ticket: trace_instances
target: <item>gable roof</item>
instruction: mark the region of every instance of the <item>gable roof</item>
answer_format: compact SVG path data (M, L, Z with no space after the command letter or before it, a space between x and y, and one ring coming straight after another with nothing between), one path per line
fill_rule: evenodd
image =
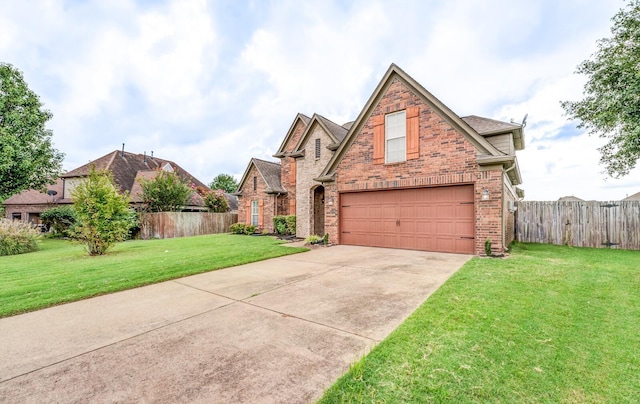
M287 192L281 185L281 166L279 163L271 162L255 158L252 158L245 171L240 181L237 189L234 195L241 195L240 189L241 190L248 179L252 166L254 166L264 181L267 187L266 192L269 193L281 193L283 194Z
M140 154L131 153L124 151L116 150L66 173L60 177L62 178L83 177L88 175L93 165L98 170L107 170L113 173L114 180L120 187L122 191L127 191L131 192L136 182L136 178L139 171L146 172L161 169L168 164L176 171L181 178L197 186L208 187L172 161Z
M573 196L564 196L559 198L558 201L584 201L583 199L576 197L572 195Z
M317 180L322 181L331 181L340 162L360 131L371 115L373 110L385 93L394 78L397 78L420 98L450 125L460 133L476 147L481 154L492 156L506 156L480 135L468 124L405 72L396 65L392 63L349 130L341 144Z
M310 118L302 113L298 113L294 119L284 139L277 152L272 157L285 157L285 150L288 143L293 135L296 126L299 120L304 126L308 125Z
M512 133L514 144L516 150L524 150L524 142L523 125L504 122L488 118L481 117L474 115L470 115L470 116L460 118L463 120L482 136L489 136L501 134Z
M640 201L640 192L635 193L623 199L623 201Z
M337 146L345 137L348 131L347 129L318 114L314 114L310 121L307 124L307 126L294 149L290 155L293 156L300 156L309 137L313 130L314 125L319 125L328 135L335 146L333 150L337 149Z
M55 191L55 195L49 195L48 193L33 189L27 189L6 199L3 203L5 205L39 204L55 203L63 199L63 182L60 177L55 184L46 186L48 191Z

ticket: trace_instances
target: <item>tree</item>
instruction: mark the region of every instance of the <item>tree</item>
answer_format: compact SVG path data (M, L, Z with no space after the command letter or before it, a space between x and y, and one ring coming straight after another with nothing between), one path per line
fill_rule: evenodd
M0 63L0 201L5 199L14 194L29 188L41 188L53 182L60 174L63 155L52 146L51 140L52 132L46 129L45 125L52 117L51 111L42 109L43 105L36 94L30 90L24 80L22 73L9 64Z
M567 101L560 103L568 116L581 121L578 127L588 129L589 133L608 139L607 143L599 149L601 156L600 160L609 176L616 178L626 175L635 167L640 155L640 0L631 0L626 9L622 9L613 17L612 36L598 41L598 51L589 59L584 61L578 66L577 73L584 74L589 78L584 87L584 99L576 102Z
M181 211L184 206L188 203L189 198L194 190L174 172L158 170L154 179L141 179L142 197L144 205L144 210L150 212Z
M129 205L129 194L120 194L113 180L112 174L108 171L97 171L93 166L88 177L77 185L71 192L77 221L74 227L74 237L82 242L86 243L89 255L103 255L106 250L118 242L123 241L128 237L130 229L136 224L133 220L135 215Z
M210 212L219 213L229 212L229 207L227 198L224 190L219 189L215 190L208 189L200 186L196 188L197 193L201 196L205 204Z
M219 190L217 189L223 190L228 193L235 192L238 186L236 179L232 176L228 174L220 173L222 174L217 175L210 184L209 187L214 190Z

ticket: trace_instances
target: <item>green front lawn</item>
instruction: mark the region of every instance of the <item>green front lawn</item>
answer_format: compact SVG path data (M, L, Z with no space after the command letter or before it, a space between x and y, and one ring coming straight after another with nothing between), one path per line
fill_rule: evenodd
M462 268L385 340L360 361L325 394L320 403L424 403L428 402L457 403L615 403L638 402L640 389L640 252L579 248L534 244L515 245L511 258L505 259L474 258Z
M272 237L257 237L221 234L215 235L158 240L136 240L118 244L104 256L88 256L83 246L60 240L43 239L39 251L20 255L0 257L0 318L49 306L136 287L180 277L243 264L300 252L308 249L284 247Z

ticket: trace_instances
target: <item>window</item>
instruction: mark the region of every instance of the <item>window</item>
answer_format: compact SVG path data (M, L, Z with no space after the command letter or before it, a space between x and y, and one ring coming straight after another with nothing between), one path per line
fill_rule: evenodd
M321 152L321 139L317 138L319 139L315 139L315 158L318 159L320 158Z
M256 226L260 225L259 224L259 201L257 200L253 200L251 204L251 225Z
M406 160L406 115L405 111L401 111L385 115L385 162L388 163L401 162Z
M257 189L257 176L254 176L253 179L253 190L256 191Z

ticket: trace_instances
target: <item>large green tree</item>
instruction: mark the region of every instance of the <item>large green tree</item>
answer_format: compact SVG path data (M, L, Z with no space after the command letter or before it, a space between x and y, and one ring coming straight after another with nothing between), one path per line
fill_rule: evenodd
M28 87L24 80L22 73L10 64L0 63L0 201L25 189L34 188L41 188L49 183L53 183L60 173L63 155L52 146L51 137L53 133L44 126L52 117L51 112L44 109L39 97Z
M181 211L184 206L188 204L190 196L195 192L176 172L158 170L156 176L152 179L141 179L140 183L142 191L141 197L144 204L144 210L148 212L156 212Z
M236 179L232 175L221 173L215 177L212 181L209 186L213 190L223 190L228 193L235 192L238 186Z
M74 237L87 245L87 249L90 255L101 255L116 243L127 239L130 229L136 225L136 214L129 206L129 194L120 194L113 180L112 174L108 171L97 171L93 166L90 174L73 189L71 193L77 220L73 229Z
M605 166L605 171L609 176L617 178L626 175L635 167L640 155L640 0L632 0L612 18L612 37L599 40L597 52L578 66L577 73L587 75L587 82L584 87L584 99L575 102L567 101L561 103L569 117L580 120L578 127L585 128L592 134L608 139L607 143L599 149L601 156L600 162Z

